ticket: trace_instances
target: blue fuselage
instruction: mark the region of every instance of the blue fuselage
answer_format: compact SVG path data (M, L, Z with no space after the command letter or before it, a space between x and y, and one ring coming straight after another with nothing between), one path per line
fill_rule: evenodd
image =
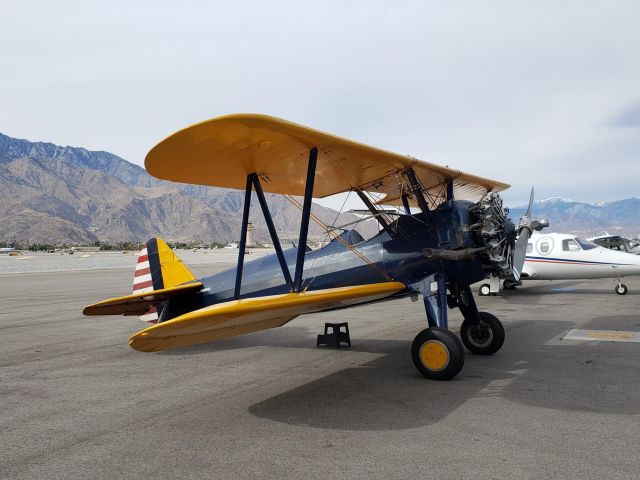
M427 259L422 252L424 248L455 249L478 247L477 239L465 227L472 223L469 212L472 202L450 200L431 212L411 215L403 215L390 225L391 234L385 230L368 240L363 240L355 231L346 231L340 237L353 246L350 249L337 238L321 249L306 252L304 262L304 274L303 289L312 290L385 282L391 279L406 284L408 289L397 295L407 295L419 291L418 285L435 272L445 273L449 281L461 285L469 285L485 278L486 273L480 261L476 260L454 261ZM204 286L202 292L167 302L161 321L165 321L191 310L233 300L237 268L232 268L200 280ZM245 262L242 278L241 298L245 298L290 293L276 255L269 255L258 259ZM295 267L297 249L292 248L283 252L291 273Z

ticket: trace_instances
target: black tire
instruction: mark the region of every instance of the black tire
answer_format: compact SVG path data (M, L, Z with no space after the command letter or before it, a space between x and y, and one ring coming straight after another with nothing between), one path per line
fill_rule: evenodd
M506 290L515 290L517 285L517 283L506 280L503 283L503 289Z
M461 325L460 336L464 345L471 353L482 355L491 355L497 352L503 345L505 338L505 331L503 326L497 317L487 312L480 312L480 324L475 326L465 319Z
M479 296L489 296L491 293L489 284L482 284L479 289Z
M464 349L462 344L456 335L447 330L436 327L431 327L420 332L415 338L412 344L411 351L412 360L419 372L426 378L436 380L451 380L459 373L464 364Z
M628 290L627 286L621 283L615 286L615 293L619 295L624 295L626 294Z

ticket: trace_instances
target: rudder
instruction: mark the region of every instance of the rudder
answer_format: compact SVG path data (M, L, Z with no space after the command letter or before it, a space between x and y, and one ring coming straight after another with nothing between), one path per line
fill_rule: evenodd
M196 279L182 261L161 238L152 238L145 243L138 256L133 282L133 294L141 293L173 287ZM158 323L158 309L154 306L138 318L150 323Z

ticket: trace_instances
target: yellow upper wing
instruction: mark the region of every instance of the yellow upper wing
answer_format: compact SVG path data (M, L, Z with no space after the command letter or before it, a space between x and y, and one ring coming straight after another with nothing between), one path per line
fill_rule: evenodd
M429 195L431 204L438 204L445 198L441 187L446 179L454 179L454 195L460 199L476 200L489 189L497 191L509 188L506 184L365 145L277 118L259 114L233 114L212 119L180 130L156 145L148 154L144 166L155 177L172 181L237 189L245 189L247 174L256 173L260 176L264 190L271 193L297 195L304 195L308 155L311 148L319 148L313 197L324 197L356 188L387 195L382 203L400 204L402 192L407 190L406 184L399 172L412 166Z
M301 314L342 307L381 299L392 295L405 289L405 285L399 282L387 282L377 284L343 287L299 293L292 293L231 301L207 307L185 314L166 322L160 323L139 332L130 338L129 343L132 348L140 351L151 352L203 343L214 340L281 326Z

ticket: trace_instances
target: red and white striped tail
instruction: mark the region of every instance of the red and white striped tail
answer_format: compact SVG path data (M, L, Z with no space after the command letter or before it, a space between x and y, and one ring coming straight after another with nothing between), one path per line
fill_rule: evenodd
M146 243L139 253L133 279L133 294L142 293L153 291L153 282ZM157 308L153 305L149 310L138 317L143 321L155 324L158 320L158 313Z

